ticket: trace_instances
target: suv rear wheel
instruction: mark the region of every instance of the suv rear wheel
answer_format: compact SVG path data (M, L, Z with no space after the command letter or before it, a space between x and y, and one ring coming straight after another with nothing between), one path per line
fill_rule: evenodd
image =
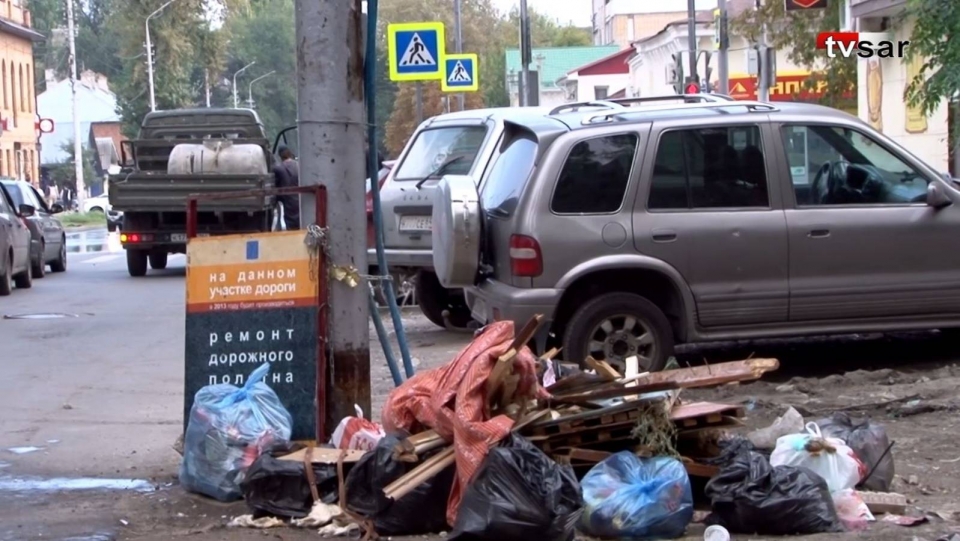
M673 354L674 342L670 325L664 313L654 304L645 298L635 294L619 292L604 294L582 305L567 324L563 342L564 357L569 361L583 364L588 356L605 361L623 374L626 368L626 358L633 356L639 357L640 372L662 370L668 358Z
M446 328L443 315L443 311L449 311L449 320L451 325L458 328L463 328L473 321L462 290L452 290L444 288L441 284L436 274L430 271L420 270L416 279L416 298L422 313L433 323L442 328Z

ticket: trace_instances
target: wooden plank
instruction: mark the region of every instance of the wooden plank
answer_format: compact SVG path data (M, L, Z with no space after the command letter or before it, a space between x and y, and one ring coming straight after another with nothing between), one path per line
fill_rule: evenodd
M342 450L338 449L324 448L313 448L311 459L312 463L317 464L337 464L339 460ZM285 460L303 462L309 448L307 448L279 457L278 460ZM353 463L359 461L368 451L362 451L353 450L347 451L347 455L344 459L344 463Z
M512 374L512 363L518 353L533 337L542 324L543 314L537 314L526 323L519 333L517 333L507 352L500 356L487 379L487 404L491 405L496 403L499 398L500 392L506 377Z
M595 463L599 463L613 455L613 453L602 451L578 448L572 448L568 454L571 460L576 460Z
M708 478L713 478L719 473L720 469L718 466L714 466L697 463L692 461L684 460L683 464L689 476L694 477Z
M451 446L422 462L418 466L383 489L385 496L394 500L398 500L411 492L440 473L447 467L455 462L455 449Z
M673 408L670 415L671 420L678 421L689 419L696 419L707 418L714 419L709 422L721 422L723 414L732 414L736 416L743 416L743 408L740 406L718 403L704 402L696 402L694 403L682 404Z
M906 512L907 500L905 496L897 493L886 493L862 491L858 491L858 493L871 512L877 514L887 513L892 514L901 515Z

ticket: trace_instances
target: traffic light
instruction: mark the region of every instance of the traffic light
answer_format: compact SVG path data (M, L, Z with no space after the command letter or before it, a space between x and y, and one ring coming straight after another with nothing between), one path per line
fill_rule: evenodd
M696 82L688 82L684 89L684 94L696 94L700 93L700 85Z
M678 52L672 54L672 64L670 67L670 82L674 88L675 91L678 95L683 93L684 76L683 65L683 53Z

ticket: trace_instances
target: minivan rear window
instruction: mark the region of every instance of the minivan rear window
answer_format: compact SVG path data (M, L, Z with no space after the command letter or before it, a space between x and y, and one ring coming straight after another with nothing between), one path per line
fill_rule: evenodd
M487 133L486 126L457 126L426 129L417 134L415 141L400 165L394 178L397 181L419 181L432 177L439 177L445 175L465 175L471 172Z
M531 175L537 157L538 142L530 133L522 133L508 142L506 147L499 156L491 170L490 174L482 188L481 201L484 210L492 214L506 217L511 215L516 207L522 191Z

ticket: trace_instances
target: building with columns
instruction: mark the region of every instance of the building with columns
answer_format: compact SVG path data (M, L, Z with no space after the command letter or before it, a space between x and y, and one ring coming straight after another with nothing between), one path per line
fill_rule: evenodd
M37 146L36 105L33 47L34 43L45 40L44 36L32 29L30 13L24 0L0 0L0 128L0 176L29 180L36 184L39 180L39 154Z

